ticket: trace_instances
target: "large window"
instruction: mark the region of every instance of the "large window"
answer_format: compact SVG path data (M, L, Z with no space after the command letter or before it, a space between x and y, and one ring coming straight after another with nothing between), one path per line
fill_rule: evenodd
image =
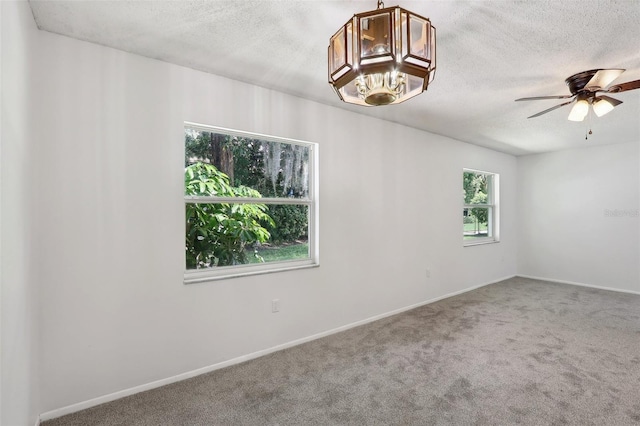
M184 191L185 211L185 283L314 266L318 265L317 145L313 143L236 131L190 123L185 123Z
M463 239L464 245L473 245L485 243L496 242L500 239L498 230L499 222L498 200L499 188L499 175L494 173L464 169L463 174Z

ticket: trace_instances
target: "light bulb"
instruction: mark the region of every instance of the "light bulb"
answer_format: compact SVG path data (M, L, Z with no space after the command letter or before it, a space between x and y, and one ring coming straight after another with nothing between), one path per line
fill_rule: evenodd
M593 104L593 109L595 113L598 117L600 117L608 113L614 109L614 105L613 105L605 99L600 98L594 103Z
M583 121L588 113L589 107L589 102L585 99L581 99L576 102L571 111L568 117L568 120L573 121Z

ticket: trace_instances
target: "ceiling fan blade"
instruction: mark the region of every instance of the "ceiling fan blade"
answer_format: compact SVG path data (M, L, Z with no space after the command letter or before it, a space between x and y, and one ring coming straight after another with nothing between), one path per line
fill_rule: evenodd
M603 69L598 71L597 71L589 81L584 87L585 90L594 91L602 89L606 87L622 74L626 69Z
M635 81L630 81L628 82L615 85L606 90L606 92L611 93L617 93L640 88L640 80L633 80Z
M566 105L570 104L575 100L571 100L571 101L560 104L540 112L531 116L527 117L528 118L534 118L542 115Z
M622 103L624 103L623 102L614 98L605 95L601 95L596 98L597 99L602 99L608 102L614 107Z
M536 100L557 99L563 99L570 98L574 96L575 95L568 95L549 96L533 97L521 98L514 100L517 101L523 101Z

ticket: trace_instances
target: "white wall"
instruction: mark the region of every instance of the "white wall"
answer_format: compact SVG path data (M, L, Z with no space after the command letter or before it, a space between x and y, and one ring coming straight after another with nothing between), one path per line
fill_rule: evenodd
M2 262L3 424L30 424L36 412L46 412L246 355L468 288L516 274L516 159L512 156L219 77L35 30L27 4L3 4L3 81L12 76L10 95L3 94L3 109L10 100L12 115L2 117ZM184 286L183 282L183 124L185 120L312 141L320 143L320 268ZM461 238L462 170L465 166L502 174L502 241L498 244L463 248ZM29 38L6 50L6 34ZM281 313L270 313L270 300L281 299ZM5 356L8 338L16 352ZM9 246L16 257L4 261ZM7 72L7 58L18 59Z
M35 95L43 112L38 118L38 148L42 159L37 192L43 211L39 223L42 308L42 406L44 412L217 363L457 291L515 274L515 192L516 161L514 157L260 88L52 34L42 33L41 89ZM182 124L185 120L318 142L320 146L320 268L183 286ZM503 186L502 243L463 249L461 238L461 175L463 166L501 173ZM281 313L270 314L270 299L281 299ZM426 279L425 268L431 268L431 279Z
M516 158L507 155L260 88L44 32L37 32L27 3L1 2L2 37L1 226L2 425L32 424L38 414L211 365L515 274L525 274L639 292L640 229L638 216L604 217L604 210L632 211L639 208L640 156L638 144L615 145ZM185 120L318 142L320 146L320 268L183 286L182 124ZM465 167L501 173L502 241L498 244L462 248L461 238L461 171ZM281 313L270 314L270 299L281 299Z
M2 83L0 89L1 96L0 157L1 234L0 279L1 290L0 303L1 321L0 337L1 375L0 424L9 426L20 425L34 425L39 412L38 397L39 392L38 361L38 299L36 285L37 264L33 246L34 232L34 216L33 193L37 168L34 148L35 144L31 119L35 111L33 102L37 99L32 89L35 81L34 70L38 69L36 61L36 47L37 30L26 1L20 3L3 1L0 5Z
M626 143L527 156L518 158L518 247L518 274L630 291L640 292L640 147L640 143Z

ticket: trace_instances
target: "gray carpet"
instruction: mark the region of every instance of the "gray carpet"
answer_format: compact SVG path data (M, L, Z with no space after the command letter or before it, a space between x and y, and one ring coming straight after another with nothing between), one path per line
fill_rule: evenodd
M514 278L372 323L244 363L45 422L43 426L74 425L463 425L640 425L640 296L518 278Z

